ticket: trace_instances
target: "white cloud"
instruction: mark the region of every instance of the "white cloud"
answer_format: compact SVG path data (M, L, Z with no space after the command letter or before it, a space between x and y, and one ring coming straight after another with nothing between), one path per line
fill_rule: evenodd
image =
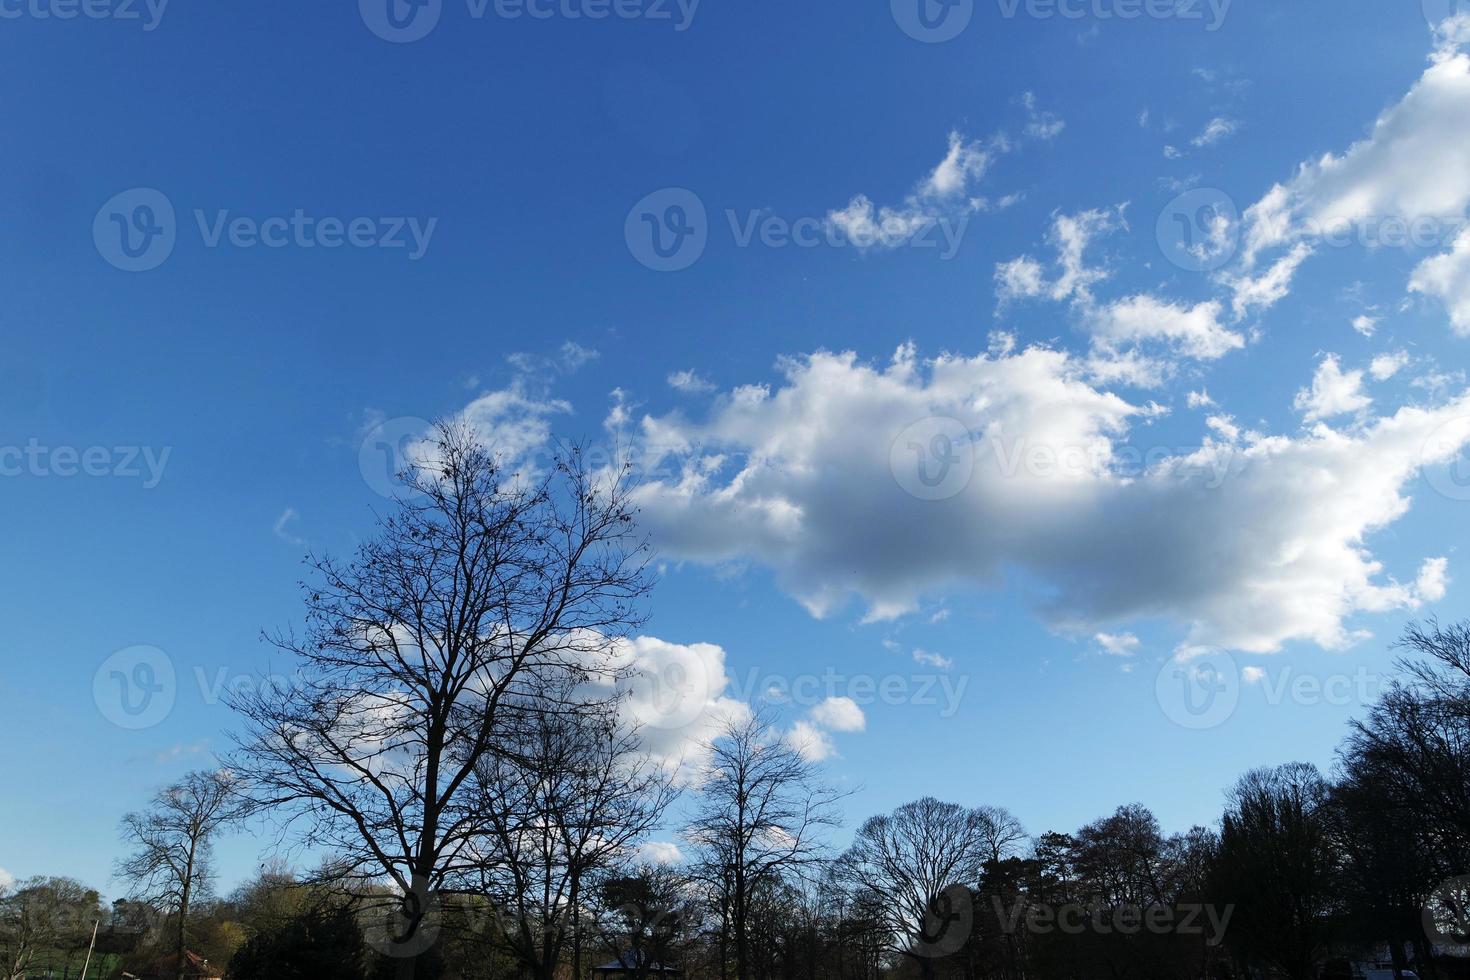
M1021 256L1012 260L997 264L994 275L998 297L1002 304L1021 298L1033 298L1042 295L1047 289L1043 269L1039 262L1027 256Z
M625 693L621 708L624 720L640 734L644 750L662 764L679 768L686 776L695 772L707 756L707 745L729 721L739 722L751 716L750 706L729 694L733 684L726 671L726 652L718 645L706 643L678 644L647 636L615 640L612 650L615 663L632 671L619 688Z
M668 375L667 382L670 386L679 391L690 394L698 394L707 393L715 390L715 385L704 378L691 369L674 372Z
M1084 260L1085 251L1094 240L1125 226L1122 213L1123 207L1110 210L1093 209L1070 215L1056 215L1049 240L1058 251L1058 262L1061 272L1050 288L1052 298L1058 300L1073 298L1086 302L1091 300L1090 287L1108 278L1107 270L1087 266Z
M1045 297L1058 302L1073 301L1087 308L1092 302L1091 287L1107 279L1109 275L1107 268L1087 265L1086 251L1094 241L1126 226L1123 215L1125 205L1110 209L1092 209L1072 214L1055 214L1046 239L1057 254L1053 262L1054 278L1048 281L1046 270L1039 261L1024 255L996 265L994 276L998 297L1002 305L1014 299Z
M1447 573L1448 561L1446 557L1434 557L1424 561L1416 581L1416 590L1422 600L1432 602L1441 600L1446 593L1449 578Z
M1028 122L1024 130L1025 136L1042 141L1049 141L1056 138L1065 128L1065 122L1054 113L1038 110L1034 94L1028 91L1023 94L1021 101L1028 114Z
M920 649L913 649L912 658L915 663L941 670L949 670L953 665L953 660L939 654Z
M1233 289L1232 306L1234 316L1239 319L1253 310L1266 310L1288 294L1294 274L1303 261L1313 253L1313 247L1309 243L1299 242L1261 275L1253 278L1248 275L1233 276L1228 274L1222 276L1221 280Z
M586 364L601 357L600 352L594 349L585 347L573 341L565 341L560 349L560 355L563 368L569 372L575 371Z
M1247 666L1241 669L1241 675L1243 680L1249 684L1258 684L1264 680L1266 676L1265 670L1257 666Z
M814 707L810 713L811 719L816 725L829 730L841 732L855 732L865 730L866 720L862 709L853 699L843 696L834 696L826 699Z
M1353 319L1352 324L1353 329L1364 337L1372 337L1380 320L1381 319L1364 314L1358 316Z
M988 206L985 200L969 196L970 185L984 177L992 159L992 153L978 141L965 139L957 132L950 132L948 152L931 173L927 175L899 207L878 207L864 194L855 195L845 207L830 211L827 216L829 224L839 230L857 247L897 247L941 219L961 219Z
M1323 420L1337 415L1365 411L1371 404L1371 398L1362 392L1363 372L1359 370L1343 371L1336 354L1327 354L1319 363L1309 389L1303 389L1298 392L1293 404L1307 422Z
M1094 635L1094 640L1103 651L1109 655L1119 657L1135 657L1141 642L1137 636L1131 633L1121 633L1115 634L1104 632L1099 632Z
M1392 377L1408 364L1410 359L1408 353L1401 350L1374 357L1370 363L1369 372L1375 380L1383 381Z
M1340 155L1328 154L1303 164L1292 180L1275 186L1245 214L1245 258L1249 264L1260 251L1303 237L1342 230L1369 219L1392 217L1411 222L1416 219L1461 217L1470 201L1470 142L1461 137L1470 127L1470 59L1464 54L1441 51L1403 99L1379 116L1369 135Z
M1234 134L1239 128L1238 121L1223 117L1215 117L1208 122L1200 134L1191 140L1191 144L1196 147L1205 147L1218 142Z
M801 754L809 762L820 762L835 754L835 747L829 736L823 731L808 721L796 721L786 736L787 743Z
M1187 393L1186 398L1187 407L1194 409L1215 406L1215 402L1205 389L1197 391L1191 391Z
M1090 322L1090 329L1095 339L1108 349L1152 341L1162 342L1175 354L1199 360L1216 360L1233 350L1245 347L1245 338L1221 323L1221 304L1216 301L1202 302L1191 307L1171 303L1146 294L1138 294L1106 305L1095 311Z
M951 197L965 193L971 180L979 181L990 165L991 157L978 141L967 141L957 132L950 132L948 153L920 186L919 193L921 197Z
M638 859L643 862L652 864L669 865L681 863L683 859L683 854L676 843L665 841L647 841L638 846Z
M1117 454L1133 423L1148 412L1088 384L1085 365L1065 352L1033 348L1002 356L943 356L921 365L906 346L884 367L861 362L852 354L819 353L782 361L779 387L745 386L717 399L707 418L696 422L677 415L642 420L650 444L701 448L647 462L673 461L676 476L643 483L636 496L656 545L672 557L715 563L752 560L774 569L778 583L817 616L831 615L855 597L865 603L867 619L889 619L922 608L921 598L1001 584L1011 568L1040 585L1032 600L1047 623L1090 634L1130 620L1163 619L1186 626L1190 644L1270 652L1291 639L1341 647L1352 636L1343 621L1358 613L1411 608L1425 597L1390 577L1365 542L1409 509L1405 487L1423 464L1452 457L1463 440L1443 439L1426 449L1430 434L1450 418L1470 413L1470 393L1435 409L1405 408L1342 432L1320 425L1290 437L1245 433L1240 444L1207 440L1198 450L1164 456L1141 473ZM949 460L928 459L927 418L950 418L974 439L953 444ZM951 495L921 500L912 468L961 467Z
M1241 431L1230 415L1211 415L1206 418L1206 425L1214 432L1227 442L1233 443L1240 437Z
M305 545L305 540L292 533L289 529L290 525L298 520L299 514L294 508L288 506L277 519L272 528L274 536L293 545Z
M1453 331L1460 336L1470 336L1470 229L1459 234L1450 251L1423 261L1414 270L1409 281L1409 290L1438 298L1447 309Z

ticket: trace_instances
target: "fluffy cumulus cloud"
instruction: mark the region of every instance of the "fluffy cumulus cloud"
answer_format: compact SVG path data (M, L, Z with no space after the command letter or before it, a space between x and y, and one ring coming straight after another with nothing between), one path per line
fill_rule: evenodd
M1304 421L1312 422L1339 415L1364 411L1371 405L1371 398L1362 391L1363 372L1359 370L1343 371L1337 355L1329 354L1320 361L1310 386L1298 392L1294 401L1294 407L1303 413Z
M1160 342L1179 355L1200 360L1215 360L1236 349L1244 347L1246 339L1221 323L1222 306L1216 301L1208 301L1189 306L1170 302L1142 293L1100 307L1090 318L1091 331L1096 339L1110 349L1137 345L1152 341Z
M785 737L788 744L798 752L809 762L820 762L833 756L836 750L831 738L821 727L809 721L803 720L795 723Z
M850 353L821 352L781 362L779 384L742 386L717 396L706 418L645 416L640 436L673 475L646 481L637 492L643 518L659 547L672 556L711 563L758 562L773 568L781 585L816 616L830 615L856 597L873 620L915 611L925 595L1001 584L1013 570L1028 584L1040 615L1057 628L1122 637L1115 624L1144 619L1170 620L1185 629L1185 644L1268 652L1296 639L1336 648L1354 639L1347 621L1353 614L1411 608L1434 597L1444 576L1436 564L1410 570L1402 583L1374 557L1368 539L1408 510L1407 485L1423 465L1450 460L1470 433L1443 438L1444 424L1470 412L1470 394L1432 408L1408 407L1340 429L1321 422L1292 437L1215 428L1193 449L1145 457L1133 431L1150 411L1092 385L1083 361L1065 352L1035 347L1011 353L920 359L905 346L886 364L867 363ZM822 752L822 729L813 721L797 733Z
M853 732L862 731L866 725L866 719L862 709L851 697L835 696L826 699L815 706L811 712L812 720L818 725L829 730L841 732Z
M628 673L620 683L624 696L621 708L625 720L639 731L645 751L664 764L681 769L686 774L693 774L707 757L707 745L728 723L745 721L752 713L748 704L733 695L733 685L726 669L726 652L718 645L707 643L678 644L646 635L613 643L614 662Z
M638 849L637 855L639 860L645 863L666 865L677 864L683 860L683 855L676 843L665 841L649 841L641 844Z

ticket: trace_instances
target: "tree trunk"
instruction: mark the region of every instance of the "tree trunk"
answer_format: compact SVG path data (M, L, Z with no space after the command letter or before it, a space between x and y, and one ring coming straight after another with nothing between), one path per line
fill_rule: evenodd
M185 980L186 966L185 956L186 942L186 925L189 908L191 888L193 876L193 856L192 849L186 866L178 916L176 951L176 974L177 980Z
M571 967L571 980L580 980L581 974L582 943L581 924L579 901L580 875L575 873L571 875L570 890L570 912L572 916L572 944Z

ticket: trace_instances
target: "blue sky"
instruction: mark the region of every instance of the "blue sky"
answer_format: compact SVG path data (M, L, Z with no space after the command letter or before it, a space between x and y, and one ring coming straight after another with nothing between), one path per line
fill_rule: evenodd
M662 559L644 654L701 668L712 707L763 700L774 683L783 720L854 795L848 823L924 794L1010 807L1033 833L1071 829L1130 801L1148 803L1171 831L1216 819L1223 789L1249 766L1300 759L1328 766L1345 724L1390 669L1389 642L1409 616L1467 614L1460 584L1470 263L1453 245L1470 199L1470 72L1448 4L1234 0L1120 17L1129 0L1052 6L991 0L925 10L946 41L917 28L917 4L643 4L594 20L595 1L482 8L444 0L424 37L405 42L373 3L91 4L98 17L65 18L67 0L1 2L3 200L0 419L6 605L0 867L10 874L70 873L112 893L118 816L229 744L217 686L288 668L258 634L295 621L302 552L350 550L387 502L372 474L378 426L463 413L514 450L532 451L547 434L634 447L648 468L642 504ZM120 662L172 666L171 706L148 728L121 727L104 662L139 645ZM221 844L222 885L250 872L262 843L245 836ZM1178 684L1220 678L1227 691L1203 716L1180 706ZM661 265L648 230L691 244ZM999 473L995 447L1043 454ZM1418 245L1394 242L1394 221L1424 232Z

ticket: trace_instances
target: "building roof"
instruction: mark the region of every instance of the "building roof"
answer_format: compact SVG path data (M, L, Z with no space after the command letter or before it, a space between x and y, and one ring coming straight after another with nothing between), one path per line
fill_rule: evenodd
M597 972L619 972L643 969L656 973L678 973L683 972L677 967L657 962L647 962L643 959L649 954L640 950L629 950L619 954L617 959L593 968Z

